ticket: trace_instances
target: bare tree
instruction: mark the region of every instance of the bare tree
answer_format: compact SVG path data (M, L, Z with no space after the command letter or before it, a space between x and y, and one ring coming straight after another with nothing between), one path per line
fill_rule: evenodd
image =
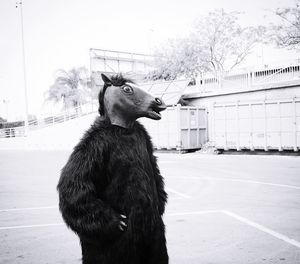
M206 54L205 60L208 64L208 68L214 71L219 71L230 70L242 63L251 52L254 45L260 41L263 33L263 28L261 27L256 28L252 27L243 27L238 24L238 12L226 12L222 9L218 9L213 12L210 12L207 16L196 21L193 32L191 36L195 46L198 46L198 50L203 49Z
M300 0L295 0L295 7L277 8L275 12L276 16L280 18L280 24L271 24L269 28L269 32L270 40L275 42L278 47L300 50Z
M157 73L167 73L168 76L177 77L182 76L194 78L198 76L200 72L212 72L216 74L222 72L232 69L243 62L251 52L256 43L260 42L264 31L264 27L243 27L238 24L238 12L232 12L228 13L221 9L217 9L206 16L198 19L195 23L191 32L186 38L169 40L165 45L156 52L156 55L159 59L157 64L158 68Z
M78 68L73 68L69 71L64 71L66 70L61 69L57 71L54 83L50 87L46 94L46 101L52 101L56 103L60 102L62 99L65 109L71 107L78 108L81 104L86 102L91 96L91 89L90 80L87 69L84 67L80 67Z
M174 79L179 76L183 76L187 78L196 78L197 76L206 66L203 60L199 59L203 57L203 53L201 49L193 43L193 39L189 37L185 38L173 39L168 40L165 45L156 51L156 61L155 63L158 69L152 73L156 79Z

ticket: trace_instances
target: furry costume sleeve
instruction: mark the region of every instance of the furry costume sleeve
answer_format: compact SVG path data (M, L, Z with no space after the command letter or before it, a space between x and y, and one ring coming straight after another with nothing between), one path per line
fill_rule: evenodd
M92 242L107 241L111 240L121 232L119 228L120 219L120 215L97 196L97 191L94 182L96 177L102 176L100 175L93 175L94 167L96 166L100 167L103 163L104 149L104 143L97 142L97 148L95 148L95 142L87 142L84 139L80 144L76 146L67 163L62 170L61 177L57 189L59 190L60 202L59 206L64 220L68 226L82 238ZM103 171L103 168L96 168L99 172Z

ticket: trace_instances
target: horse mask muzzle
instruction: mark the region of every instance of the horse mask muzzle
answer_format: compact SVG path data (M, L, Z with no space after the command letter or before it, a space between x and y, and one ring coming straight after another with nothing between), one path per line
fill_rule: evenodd
M155 120L159 120L161 119L161 115L160 112L165 110L167 107L163 101L159 98L153 98L152 102L151 102L149 111L148 114L147 118L148 117Z

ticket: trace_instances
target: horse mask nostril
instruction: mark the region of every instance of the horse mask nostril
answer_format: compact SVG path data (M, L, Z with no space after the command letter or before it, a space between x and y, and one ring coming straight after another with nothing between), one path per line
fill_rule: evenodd
M155 98L155 100L158 105L162 105L162 101L158 98Z

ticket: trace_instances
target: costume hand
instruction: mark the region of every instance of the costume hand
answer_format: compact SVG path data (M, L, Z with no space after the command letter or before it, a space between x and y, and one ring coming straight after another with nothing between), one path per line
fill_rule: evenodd
M125 231L125 230L127 227L127 225L125 221L127 220L127 217L126 216L121 214L120 217L121 219L119 223L119 226L118 226L121 231Z

